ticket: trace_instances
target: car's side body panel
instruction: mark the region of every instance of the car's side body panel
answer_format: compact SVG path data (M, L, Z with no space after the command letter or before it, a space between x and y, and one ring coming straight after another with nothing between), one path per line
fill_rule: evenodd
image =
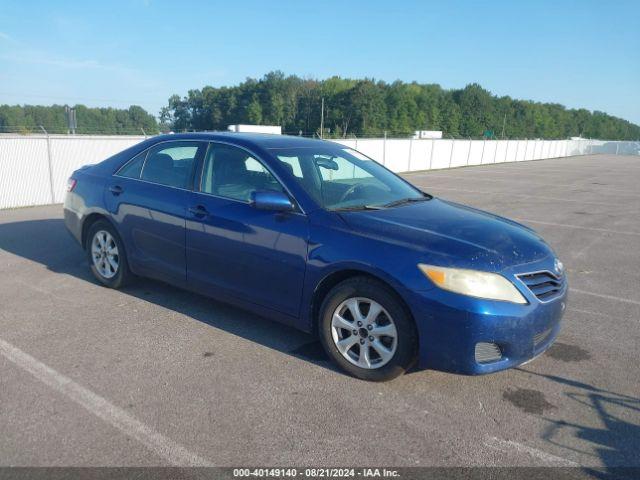
M186 268L184 252L185 244L185 214L188 191L127 178L113 177L106 183L104 191L105 206L114 222L127 248L127 253L131 270L136 274L153 278L182 287L186 286ZM114 193L110 190L115 187L122 189L122 193Z
M256 209L247 203L196 192L192 192L188 204L205 207L206 214L188 212L186 239L187 279L189 288L208 294L216 291L223 291L232 296L248 299L252 302L298 318L302 293L300 287L304 282L307 252L308 222L306 215L293 212L277 213Z
M340 214L319 210L310 215L310 235L307 274L305 282L303 303L307 308L302 310L301 328L311 331L313 327L312 311L311 307L314 294L321 283L328 277L337 272L348 270L370 275L381 280L402 296L401 292L408 288L431 288L430 284L415 266L415 245L405 244L398 244L393 247L387 242L373 236L359 235L350 230Z
M77 179L75 190L66 195L63 209L66 227L76 240L84 247L83 242L83 229L86 219L95 214L102 215L108 218L108 213L105 208L104 203L104 187L106 179L103 176L94 174L91 169L82 168L73 173L73 177Z

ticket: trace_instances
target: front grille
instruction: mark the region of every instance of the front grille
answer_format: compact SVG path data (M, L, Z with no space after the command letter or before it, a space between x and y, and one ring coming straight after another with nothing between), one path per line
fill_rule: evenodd
M497 344L493 343L485 342L478 342L475 347L475 356L476 362L481 363L489 363L494 362L502 358L502 354L500 348Z
M564 276L559 277L548 271L543 271L529 274L518 275L518 277L529 289L537 298L543 301L549 301L558 295L562 290L564 282Z
M537 347L546 340L549 336L552 330L552 328L550 328L535 335L534 335L533 339L534 343L534 347Z

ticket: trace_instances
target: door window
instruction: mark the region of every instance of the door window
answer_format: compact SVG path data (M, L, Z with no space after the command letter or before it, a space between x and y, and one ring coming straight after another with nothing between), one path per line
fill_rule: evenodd
M204 163L200 191L214 195L249 202L252 192L263 190L284 191L280 184L261 162L254 158L246 151L237 147L221 144L211 144Z
M204 144L200 142L170 142L160 144L149 150L142 172L141 179L151 182L174 187L183 188L189 188L193 169L197 155L199 150L204 148Z

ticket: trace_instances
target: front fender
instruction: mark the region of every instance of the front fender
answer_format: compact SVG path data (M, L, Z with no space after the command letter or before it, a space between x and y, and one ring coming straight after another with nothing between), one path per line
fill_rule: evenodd
M408 290L427 290L434 287L417 268L418 256L415 250L394 245L392 246L378 238L370 238L354 232L339 221L330 226L311 223L307 268L303 293L303 308L301 314L301 324L305 330L312 332L314 324L313 311L314 302L318 301L316 295L325 281L336 273L346 271L360 272L377 278L388 285L408 304Z

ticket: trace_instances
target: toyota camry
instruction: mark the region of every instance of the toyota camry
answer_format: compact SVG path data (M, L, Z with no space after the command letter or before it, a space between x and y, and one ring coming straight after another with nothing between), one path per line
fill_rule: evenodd
M544 352L556 339L566 302L568 288L563 266L549 246L535 231L510 220L425 193L361 153L337 143L288 136L228 133L204 133L155 136L96 164L79 169L69 178L64 208L65 224L86 252L93 276L106 287L120 288L137 276L149 277L229 303L316 335L331 359L344 370L361 379L377 381L392 379L414 366L464 374L486 374L519 365Z

